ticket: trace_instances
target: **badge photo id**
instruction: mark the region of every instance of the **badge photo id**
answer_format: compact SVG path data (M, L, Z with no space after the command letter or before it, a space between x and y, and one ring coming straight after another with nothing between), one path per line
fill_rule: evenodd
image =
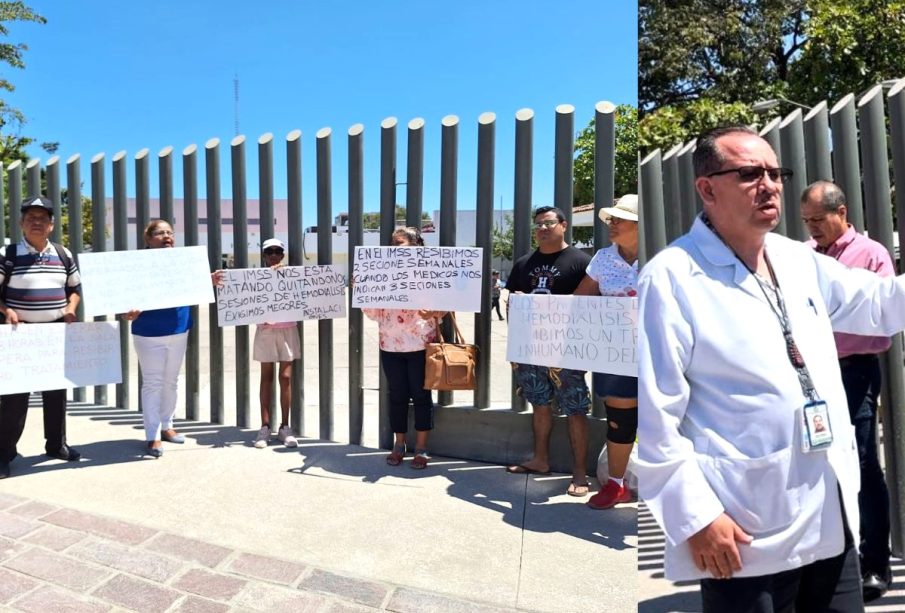
M805 447L804 451L811 451L823 449L831 445L833 438L827 405L825 401L816 400L807 403L803 408L803 424L805 434L803 442Z

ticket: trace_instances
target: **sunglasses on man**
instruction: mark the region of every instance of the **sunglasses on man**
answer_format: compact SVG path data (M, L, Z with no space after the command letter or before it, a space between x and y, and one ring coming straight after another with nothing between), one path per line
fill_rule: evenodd
M706 175L708 178L732 173L737 173L740 179L745 182L761 181L765 174L775 183L781 181L785 182L791 179L794 174L792 170L787 168L768 168L757 166L740 166L742 167L732 168L714 172Z

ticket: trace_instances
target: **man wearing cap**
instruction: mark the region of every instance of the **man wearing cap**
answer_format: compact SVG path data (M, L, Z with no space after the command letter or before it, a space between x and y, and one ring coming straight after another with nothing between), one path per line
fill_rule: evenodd
M865 603L879 598L888 590L891 582L890 546L889 494L878 457L876 419L877 399L881 384L881 370L878 356L891 347L891 338L884 336L865 336L838 332L834 334L843 384L846 391L849 414L854 427L860 464L861 488L858 496L861 534L860 558ZM838 186L828 181L818 181L806 187L801 197L800 214L812 238L807 244L818 252L829 256L850 267L868 270L884 277L895 276L895 269L889 253L883 245L859 233L847 222L846 196Z
M666 535L664 574L672 581L701 579L703 612L864 611L858 557L858 458L832 331L886 336L905 328L905 277L884 278L865 270L851 269L773 231L781 216L783 183L793 172L781 167L770 144L746 126L729 126L699 136L693 158L695 185L704 207L689 232L653 257L639 273L640 318L639 353L639 456L636 468L641 496Z
M529 461L508 467L508 472L520 474L549 472L549 443L552 426L552 406L555 399L559 412L567 416L570 441L573 455L573 476L567 492L571 496L584 497L590 492L586 474L587 458L587 413L590 407L590 395L583 371L526 364L513 364L520 394L533 405L534 455ZM507 288L510 292L572 295L581 282L591 257L580 250L567 244L564 237L567 225L563 212L556 207L544 206L534 211L534 228L538 247L535 251L516 260L507 281Z
M0 247L0 284L3 288L0 309L8 324L64 322L71 323L77 320L76 310L80 299L80 280L78 270L71 253L62 246L53 244L49 239L53 228L53 204L46 197L34 197L25 198L21 205L21 225L23 237L19 244ZM24 429L30 393L0 395L0 478L9 477L10 463L17 455L16 446ZM66 461L77 461L80 457L79 452L67 445L65 424L66 402L66 390L42 391L45 444L46 455ZM14 259L8 252L15 250Z

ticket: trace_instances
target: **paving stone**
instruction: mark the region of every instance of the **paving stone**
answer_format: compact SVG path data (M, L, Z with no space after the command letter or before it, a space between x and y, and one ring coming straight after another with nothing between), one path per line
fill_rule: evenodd
M14 603L16 609L32 613L64 612L69 613L103 613L111 610L112 606L92 599L81 597L57 588L45 586L19 600Z
M314 570L311 574L303 579L298 586L301 589L305 589L328 593L372 607L379 607L386 596L388 588L381 584L369 581L343 576L320 570Z
M327 604L327 606L319 613L370 613L382 610L382 609L375 608L353 603L334 600Z
M187 596L176 608L171 610L171 613L221 613L229 611L230 607L224 604L205 599L195 596Z
M0 537L0 562L4 561L24 551L28 547L18 542L13 540Z
M52 525L44 525L41 528L30 533L21 539L21 541L51 549L55 551L62 551L74 544L87 538L87 534Z
M0 535L16 539L21 537L37 529L39 525L36 521L11 514L7 512L0 511Z
M295 582L307 568L305 565L273 558L251 554L243 553L229 564L228 570L250 577L289 585Z
M232 552L230 549L188 538L180 537L170 534L162 533L144 544L145 547L154 551L203 565L212 568L216 566Z
M67 551L67 555L87 560L144 578L161 583L166 583L182 569L184 563L137 547L129 547L115 542L96 539L90 539L75 545Z
M240 610L248 610L265 611L269 613L320 613L328 601L325 597L316 594L294 590L258 583L251 583L235 598L232 604Z
M10 494L4 493L0 493L0 509L6 509L10 507L15 506L27 502L28 499L17 496Z
M36 519L48 514L59 509L59 507L52 505L36 501L30 501L25 503L8 509L8 512L22 517L26 517Z
M157 533L155 530L137 525L69 509L61 509L41 518L46 522L63 527L90 533L95 535L133 545L139 544L147 540Z
M191 569L172 584L175 588L209 598L224 601L228 601L238 594L247 583L245 580L220 574L202 569Z
M84 592L98 584L104 579L110 576L110 572L77 561L60 554L35 548L27 551L5 562L4 566L31 576L66 587L77 592Z
M171 606L183 595L167 587L155 585L149 582L124 575L119 574L93 592L93 596L100 598L122 607L145 613L156 613L167 610Z
M514 611L514 609L501 608L488 605L484 605L462 601L439 595L407 588L397 588L385 610L400 613L501 613Z
M39 585L38 582L24 575L0 568L0 603L6 604L30 591Z

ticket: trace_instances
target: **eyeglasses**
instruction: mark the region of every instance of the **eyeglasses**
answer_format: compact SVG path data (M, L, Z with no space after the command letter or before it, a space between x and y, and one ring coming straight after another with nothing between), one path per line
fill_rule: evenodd
M603 222L607 225L611 226L618 225L628 220L623 219L615 216L610 216Z
M262 252L266 255L283 255L284 251L282 249L276 248L267 248Z
M156 237L173 237L175 233L171 230L158 230L151 233L151 236Z
M743 166L741 167L728 169L711 173L706 175L708 178L731 173L737 173L740 179L745 182L752 182L761 180L766 173L774 183L781 181L785 182L791 179L794 173L791 169L785 168L768 168L757 166Z
M560 224L562 222L555 220L547 220L533 224L534 229L536 230L549 229L555 226Z

